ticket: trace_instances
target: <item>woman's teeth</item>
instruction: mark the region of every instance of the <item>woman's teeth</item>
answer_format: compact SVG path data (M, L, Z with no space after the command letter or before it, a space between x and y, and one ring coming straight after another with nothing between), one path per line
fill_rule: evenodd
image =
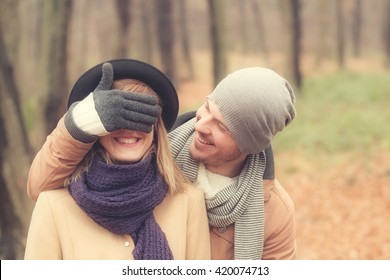
M118 142L126 144L132 144L137 142L138 140L138 138L117 138Z

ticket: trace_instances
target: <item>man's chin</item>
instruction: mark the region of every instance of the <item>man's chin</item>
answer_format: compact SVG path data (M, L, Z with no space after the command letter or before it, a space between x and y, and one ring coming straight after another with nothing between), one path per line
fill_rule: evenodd
M192 145L191 144L189 151L189 155L190 153L191 158L202 163L206 161L207 157L203 155L202 157L201 153Z

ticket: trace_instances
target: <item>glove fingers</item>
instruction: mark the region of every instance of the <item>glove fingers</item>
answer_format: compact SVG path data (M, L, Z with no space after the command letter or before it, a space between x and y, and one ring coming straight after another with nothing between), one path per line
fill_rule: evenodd
M152 130L153 124L146 124L138 122L131 121L123 119L118 123L120 127L120 128L117 129L125 129L129 130L140 131L146 133L150 133Z
M98 91L94 93L94 99L95 107L99 115L107 113L110 114L117 114L113 112L118 110L125 111L132 111L135 113L150 115L150 116L157 117L161 114L162 110L159 105L151 105L136 101L123 99L123 96L112 92L112 91Z
M121 116L125 121L138 123L147 125L151 125L155 124L157 120L157 116L151 116L147 114L142 114L138 112L128 111L125 110L121 112Z
M134 112L136 114L140 114L149 115L155 117L159 117L157 116L161 115L162 110L160 106L156 105L147 105L142 103L136 102L125 102L121 104L123 109L130 112Z
M123 98L127 100L132 101L138 102L151 105L155 105L158 103L158 99L156 96L147 94L133 93L116 90L115 92L120 94Z
M110 102L115 103L120 106L126 109L126 110L130 110L151 115L156 116L160 115L162 110L158 103L158 97L146 94L131 93L119 90L111 90L107 91L95 91L95 102L101 99L107 106Z
M102 65L102 77L98 85L94 91L106 90L110 90L112 86L114 77L112 64L107 62Z

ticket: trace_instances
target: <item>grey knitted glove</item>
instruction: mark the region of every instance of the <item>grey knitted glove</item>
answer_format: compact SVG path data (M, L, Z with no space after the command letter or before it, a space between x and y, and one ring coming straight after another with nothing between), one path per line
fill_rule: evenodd
M76 139L82 142L87 143L93 142L100 136L106 135L113 131L120 129L124 129L142 131L147 133L151 131L153 126L156 122L161 113L161 107L157 104L158 100L157 97L146 94L131 93L120 90L111 89L113 82L113 66L109 63L104 63L102 67L102 77L99 84L94 91L81 101L71 105L65 117L65 125L70 134Z

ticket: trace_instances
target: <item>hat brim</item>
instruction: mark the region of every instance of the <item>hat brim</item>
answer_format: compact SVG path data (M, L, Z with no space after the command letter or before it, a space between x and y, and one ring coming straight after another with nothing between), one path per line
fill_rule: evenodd
M162 118L165 126L168 132L173 125L177 117L179 108L179 103L176 90L169 78L162 72L153 66L144 62L132 59L117 59L106 61L112 64L114 72L114 80L125 79L135 79L143 82L149 86L158 94L161 99L163 104L162 113ZM87 71L77 80L70 93L68 100L68 108L75 102L82 100L96 88L100 81L102 76L102 68L103 62L93 67Z

